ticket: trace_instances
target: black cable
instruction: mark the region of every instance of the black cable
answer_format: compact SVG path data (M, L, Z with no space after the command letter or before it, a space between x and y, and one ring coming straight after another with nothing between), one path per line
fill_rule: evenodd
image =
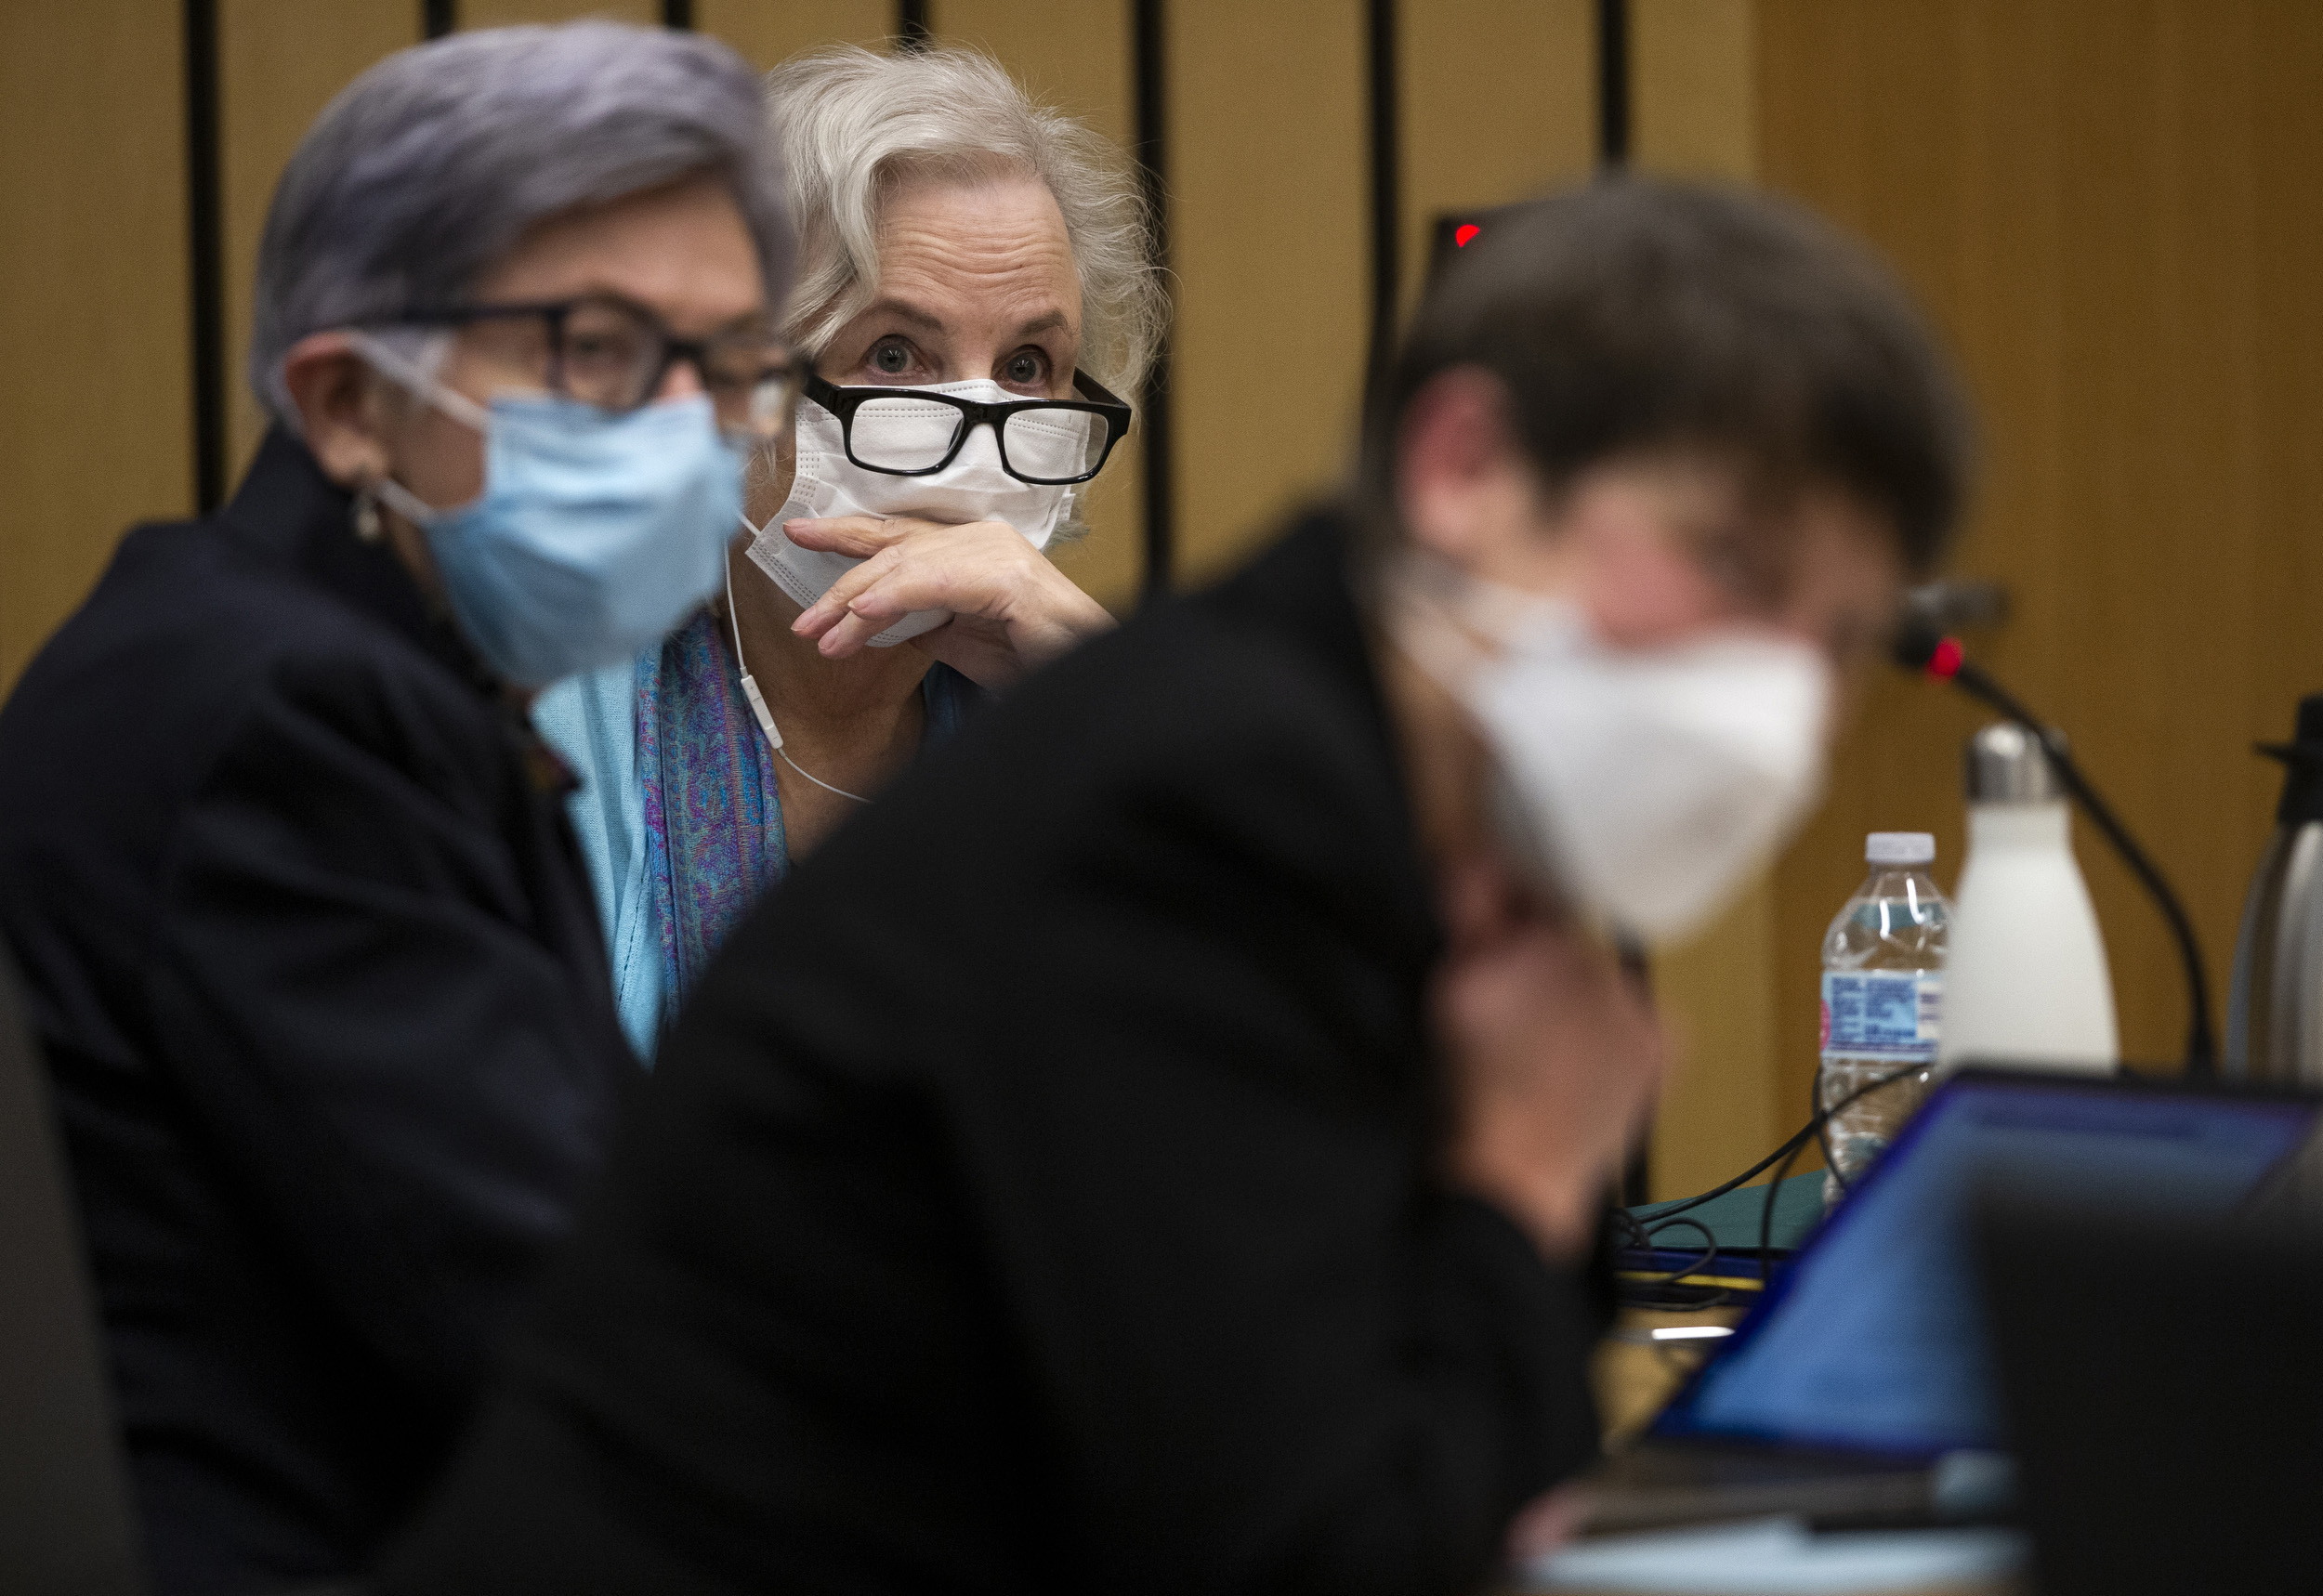
M1610 1211L1615 1223L1624 1234L1619 1238L1621 1245L1633 1249L1646 1249L1650 1247L1650 1236L1641 1225L1627 1206L1617 1206Z
M1803 1141L1796 1141L1767 1184L1762 1210L1759 1248L1760 1289L1763 1293L1771 1289L1772 1231L1778 1192ZM1815 1123L1818 1127L1831 1116L1827 1113L1819 1116Z
M1818 1145L1825 1158L1828 1172L1838 1186L1843 1197L1852 1194L1854 1184L1840 1168L1829 1133L1831 1119L1837 1113L1835 1108L1831 1115L1823 1117L1818 1126ZM1819 1069L1811 1080L1810 1092L1810 1110L1819 1108L1821 1098L1821 1079ZM1925 1066L1910 1066L1905 1070L1886 1075L1870 1084L1875 1087L1901 1079L1905 1074L1920 1073Z
M1713 1233L1697 1221L1678 1217L1668 1223L1691 1228L1701 1234L1707 1249L1678 1270L1665 1273L1646 1272L1620 1280L1619 1296L1625 1305L1648 1306L1670 1311L1697 1312L1724 1304L1730 1295L1724 1286L1686 1287L1685 1278L1714 1262L1718 1249ZM1619 1244L1628 1249L1650 1254L1660 1249L1650 1235L1625 1208L1613 1210L1616 1223L1624 1234ZM1670 1301L1673 1292L1693 1293L1679 1301Z
M1792 1160L1805 1140L1804 1135L1792 1139L1791 1148L1768 1183L1763 1206L1759 1249L1760 1282L1762 1292L1771 1285L1772 1231L1778 1195ZM1831 1119L1861 1098L1873 1092L1921 1072L1916 1065L1879 1077L1855 1090L1827 1109L1818 1108L1810 1119L1808 1129L1819 1135ZM1830 1163L1831 1172L1837 1175L1836 1163ZM1851 1190L1842 1177L1843 1190ZM1829 1160L1829 1143L1823 1144Z
M2160 909L2172 933L2185 975L2189 1010L2185 1067L2189 1076L2209 1077L2215 1073L2215 1045L2205 968L2193 925L2178 897L2138 844L2079 769L2063 739L1995 680L1973 663L1962 661L1951 678L1964 690L2012 719L2038 738L2066 788L2126 863Z
M1825 1158L1827 1171L1844 1196L1852 1191L1852 1184L1839 1168L1834 1148L1830 1136L1830 1119L1825 1118L1818 1126L1818 1141L1819 1149ZM1821 1098L1821 1078L1819 1068L1810 1079L1810 1111L1819 1108Z
M1761 1290L1766 1290L1771 1284L1772 1231L1777 1197L1793 1158L1805 1138L1794 1138L1792 1145L1768 1184L1763 1207L1759 1252ZM1819 1109L1810 1118L1809 1128L1819 1135L1824 1126L1841 1112L1868 1094L1920 1073L1920 1066L1910 1066L1877 1078L1855 1089L1828 1108Z
M1986 672L1959 656L1957 645L1928 624L1907 621L1894 639L1893 653L1899 665L1942 676L2031 733L2041 743L2067 791L2110 844L2160 909L2175 943L2187 988L2188 1016L2185 1066L2188 1076L2204 1079L2215 1075L2216 1049L2205 966L2192 922L2172 888L2078 766L2062 737Z
M1726 1288L1705 1284L1691 1285L1680 1281L1657 1283L1649 1288L1636 1288L1634 1283L1624 1282L1622 1291L1617 1300L1617 1306L1673 1313L1698 1313L1726 1306L1735 1301L1734 1293Z
M1694 1261L1676 1270L1666 1274L1654 1274L1630 1283L1634 1286L1647 1287L1677 1283L1713 1262L1719 1249L1714 1234L1702 1223L1692 1218L1679 1217L1668 1222L1672 1224L1694 1229L1702 1238L1705 1249Z
M1658 1207L1655 1211L1643 1217L1648 1231L1660 1221L1686 1211L1726 1195L1748 1183L1752 1178L1766 1170L1798 1143L1813 1132L1812 1123L1778 1147L1759 1162L1721 1184L1693 1197Z
M1831 1119L1870 1092L1920 1073L1921 1066L1910 1066L1860 1085L1828 1108L1818 1108L1807 1123L1759 1162L1716 1187L1667 1206L1641 1219L1624 1210L1617 1210L1621 1221L1652 1250L1652 1236L1667 1223L1683 1223L1711 1235L1698 1221L1680 1219L1679 1215L1736 1189L1770 1166L1779 1165L1768 1184L1762 1217L1760 1249L1761 1289L1769 1283L1772 1226L1777 1193L1797 1154L1808 1140L1817 1136ZM1635 1282L1636 1286L1674 1285L1715 1258L1714 1248L1683 1274Z

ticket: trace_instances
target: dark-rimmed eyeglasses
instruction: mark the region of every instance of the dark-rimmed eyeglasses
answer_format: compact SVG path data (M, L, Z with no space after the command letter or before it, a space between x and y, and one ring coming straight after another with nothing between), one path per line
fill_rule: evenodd
M539 329L539 347L514 352L549 391L617 414L633 411L650 401L680 360L694 366L724 429L761 442L788 432L798 388L798 368L784 342L765 319L755 317L700 339L679 339L653 310L619 296L600 294L557 301L418 307L383 320L386 324L463 327L484 322L532 323Z
M873 386L841 387L808 371L802 376L802 393L839 419L848 459L865 469L898 476L924 476L941 470L954 459L975 426L991 425L998 438L1003 468L1017 480L1043 485L1076 484L1095 477L1130 425L1133 409L1083 373L1075 374L1074 386L1083 399L985 402L924 389Z

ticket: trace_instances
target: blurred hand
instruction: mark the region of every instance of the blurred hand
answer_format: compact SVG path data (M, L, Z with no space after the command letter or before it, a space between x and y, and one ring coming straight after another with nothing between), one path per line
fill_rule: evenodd
M1510 1525L1506 1538L1507 1559L1517 1568L1553 1554L1570 1542L1586 1524L1595 1506L1595 1495L1586 1484L1569 1483L1542 1494L1519 1512Z
M851 517L788 521L783 530L798 545L863 559L802 614L793 627L797 634L817 640L822 657L841 660L862 650L871 638L910 612L931 609L950 610L953 619L910 642L984 687L998 687L1114 623L1109 613L1066 577L1014 528L998 520L950 525L906 517Z
M1439 885L1450 947L1434 979L1433 1014L1450 1067L1453 1129L1449 1169L1454 1180L1501 1207L1526 1228L1546 1257L1568 1261L1588 1251L1600 1205L1647 1120L1664 1066L1665 1040L1648 1004L1610 955L1583 939L1568 922L1524 891L1499 863L1479 857L1447 870Z

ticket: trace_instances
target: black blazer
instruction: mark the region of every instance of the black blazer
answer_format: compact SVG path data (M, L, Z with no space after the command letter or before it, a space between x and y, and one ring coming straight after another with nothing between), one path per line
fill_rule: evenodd
M0 716L0 922L24 970L82 1200L151 1563L163 1592L223 1590L348 1571L401 1515L446 1456L516 1285L568 1220L636 1066L616 1027L591 896L562 812L557 768L387 549L354 537L348 505L298 442L274 433L230 506L208 520L133 530L91 596L34 660Z
M1440 938L1333 521L1314 521L1225 588L1139 621L1023 687L836 835L728 944L679 1022L573 1249L552 1271L475 1446L383 1580L388 1591L1456 1591L1491 1567L1512 1512L1596 1449L1584 1367L1605 1310L1596 1277L1549 1268L1508 1219L1437 1183L1436 1092L1422 1003Z

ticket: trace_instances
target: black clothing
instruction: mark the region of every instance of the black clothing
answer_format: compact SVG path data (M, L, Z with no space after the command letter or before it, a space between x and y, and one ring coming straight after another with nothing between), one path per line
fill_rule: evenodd
M1344 566L1344 530L1318 520L1223 589L1139 621L1026 684L834 836L724 948L675 1029L600 1191L512 1345L510 1387L487 1405L477 1440L380 1580L387 1593L685 1591L1453 1591L1488 1572L1514 1510L1595 1452L1585 1355L1603 1322L1601 1282L1550 1268L1507 1218L1431 1179L1433 1094L1422 993L1441 937Z
M69 1141L156 1588L166 1594L240 1589L340 1574L359 1564L442 1466L516 1285L569 1217L637 1066L617 1029L593 903L545 753L388 549L354 536L348 504L297 441L274 434L230 505L210 519L133 530L91 596L34 660L0 716L0 922L22 966Z

